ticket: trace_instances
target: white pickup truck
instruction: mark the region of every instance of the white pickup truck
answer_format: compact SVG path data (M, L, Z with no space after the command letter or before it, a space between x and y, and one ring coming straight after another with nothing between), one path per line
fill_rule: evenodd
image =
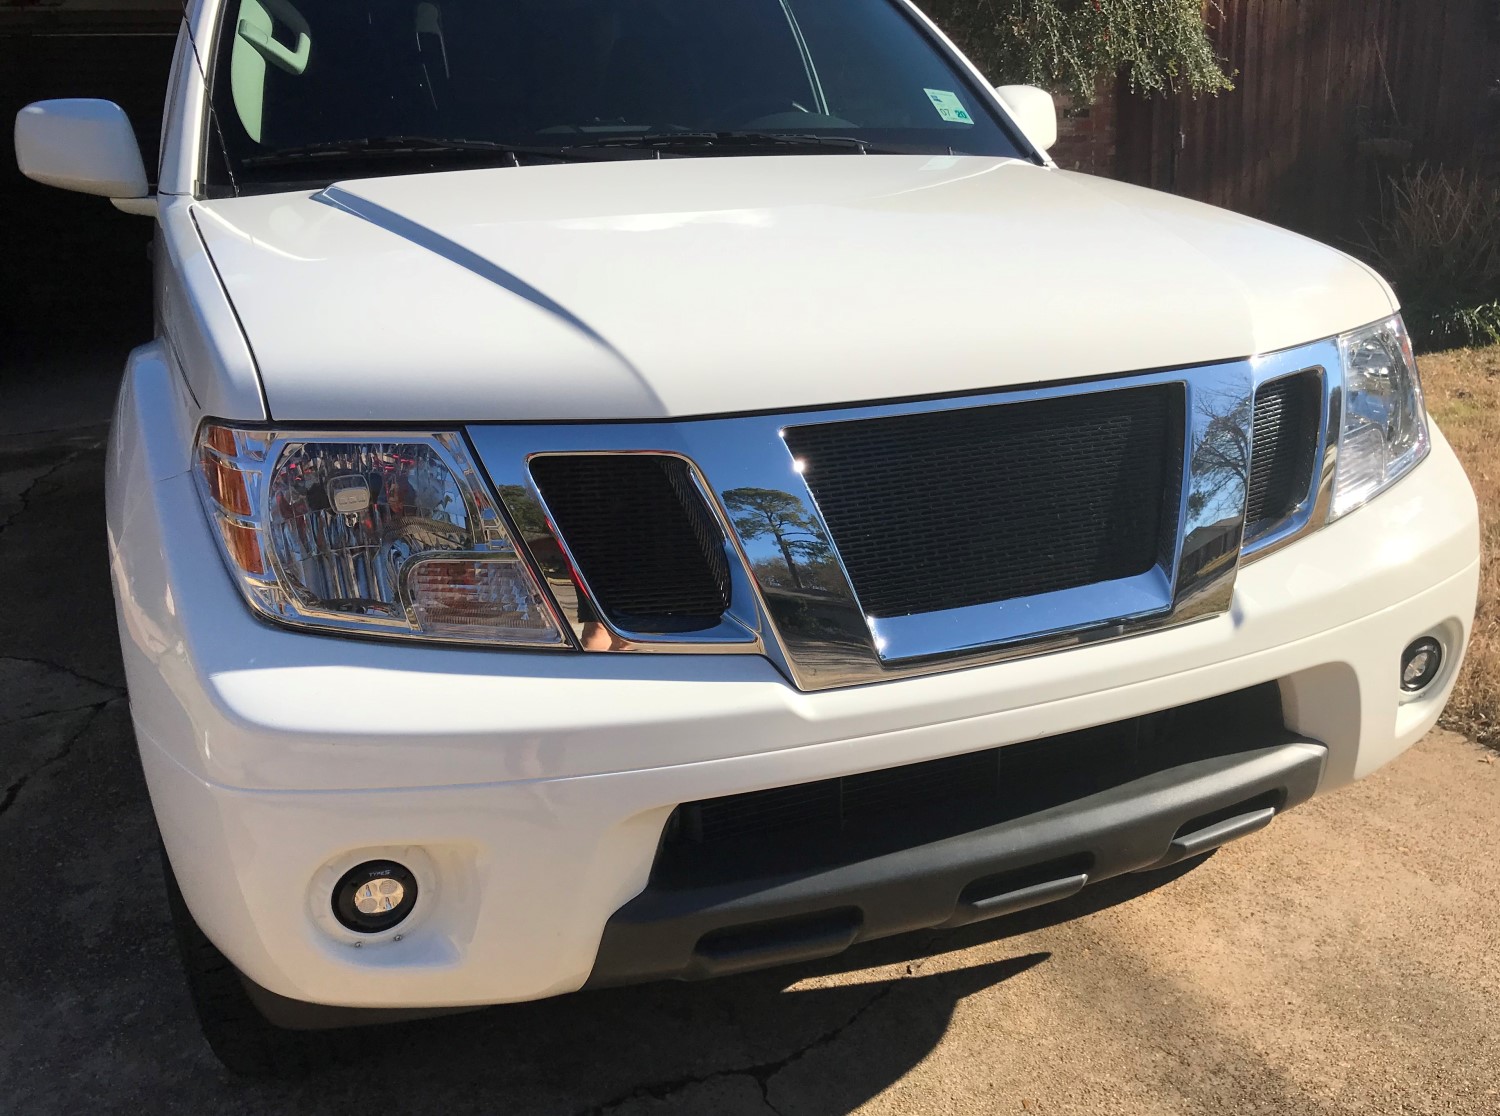
M1304 238L1199 204L1057 169L1052 100L1030 87L993 87L907 0L370 0L195 0L180 31L153 191L125 114L108 101L64 100L29 105L15 121L18 163L35 180L99 195L155 221L155 334L126 367L108 458L109 549L138 746L164 844L172 907L204 1033L226 1065L245 1072L295 1070L326 1051L330 1027L656 979L705 977L833 954L863 939L990 918L1069 896L1096 880L1196 857L1390 761L1434 726L1459 668L1477 597L1477 510L1464 474L1426 410L1392 289L1356 260Z

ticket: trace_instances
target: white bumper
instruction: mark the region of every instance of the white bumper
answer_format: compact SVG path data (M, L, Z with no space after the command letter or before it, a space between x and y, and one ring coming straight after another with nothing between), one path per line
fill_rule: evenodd
M189 907L212 940L257 984L295 1000L369 1007L455 1006L532 999L574 990L589 978L606 920L645 886L665 821L678 803L986 749L1163 710L1270 681L1279 683L1289 729L1329 747L1321 790L1342 785L1390 761L1432 728L1450 691L1458 655L1429 694L1403 705L1397 683L1399 652L1416 637L1440 630L1455 649L1467 639L1477 592L1478 517L1469 485L1441 434L1427 463L1360 512L1242 570L1230 614L1177 629L949 674L815 694L797 692L765 660L750 656L596 656L473 651L317 637L270 627L252 618L223 568L191 484L173 380L149 348L135 355L117 418L109 471L111 550L124 651L140 751L162 833ZM345 868L377 856L403 860L423 878L420 906L399 930L355 945L329 913L328 890Z

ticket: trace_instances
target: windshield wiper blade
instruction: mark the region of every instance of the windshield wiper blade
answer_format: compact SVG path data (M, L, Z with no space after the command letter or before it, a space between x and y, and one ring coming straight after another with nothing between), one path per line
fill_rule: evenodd
M599 155L576 151L570 146L526 146L487 140L403 135L327 141L282 148L246 157L241 161L248 166L269 166L325 160L457 155L470 157L487 153L507 158L513 165L520 166L522 158L539 158L566 161L596 159Z
M579 148L616 147L676 151L694 151L712 154L717 150L740 151L751 149L798 149L808 151L840 151L864 154L881 152L868 141L848 136L824 136L811 134L734 131L671 132L635 134L608 137L575 146Z

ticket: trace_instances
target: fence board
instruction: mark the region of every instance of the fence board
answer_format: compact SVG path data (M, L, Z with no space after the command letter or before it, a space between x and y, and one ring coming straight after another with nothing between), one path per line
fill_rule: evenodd
M1226 206L1333 239L1351 234L1377 203L1380 179L1403 165L1423 161L1459 161L1471 153L1491 111L1491 89L1500 77L1500 55L1494 36L1499 0L1223 0L1205 8L1218 49L1234 77L1236 90L1215 98L1119 96L1118 170L1122 178ZM1406 160L1391 158L1410 141Z

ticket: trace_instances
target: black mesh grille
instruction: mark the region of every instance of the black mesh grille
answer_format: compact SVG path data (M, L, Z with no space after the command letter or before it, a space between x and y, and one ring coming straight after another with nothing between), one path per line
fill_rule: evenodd
M1284 728L1278 687L1270 683L1178 709L1046 739L834 779L683 804L674 812L652 876L654 886L685 889L806 871L868 858L998 824L1067 803L1182 765L1263 746Z
M1174 534L1182 449L1183 409L1181 385L1161 385L1026 402L794 428L786 432L788 447L805 462L804 471L866 612L873 617L894 617L1016 598L1142 574L1153 566Z
M1262 386L1255 396L1254 430L1247 512L1247 538L1264 533L1292 514L1310 494L1318 439L1321 427L1322 387L1318 373L1310 371L1277 379Z
M667 632L709 627L718 623L729 602L729 572L722 534L693 486L686 464L675 458L656 455L561 455L533 458L530 469L555 523L600 606L612 621L633 632Z

